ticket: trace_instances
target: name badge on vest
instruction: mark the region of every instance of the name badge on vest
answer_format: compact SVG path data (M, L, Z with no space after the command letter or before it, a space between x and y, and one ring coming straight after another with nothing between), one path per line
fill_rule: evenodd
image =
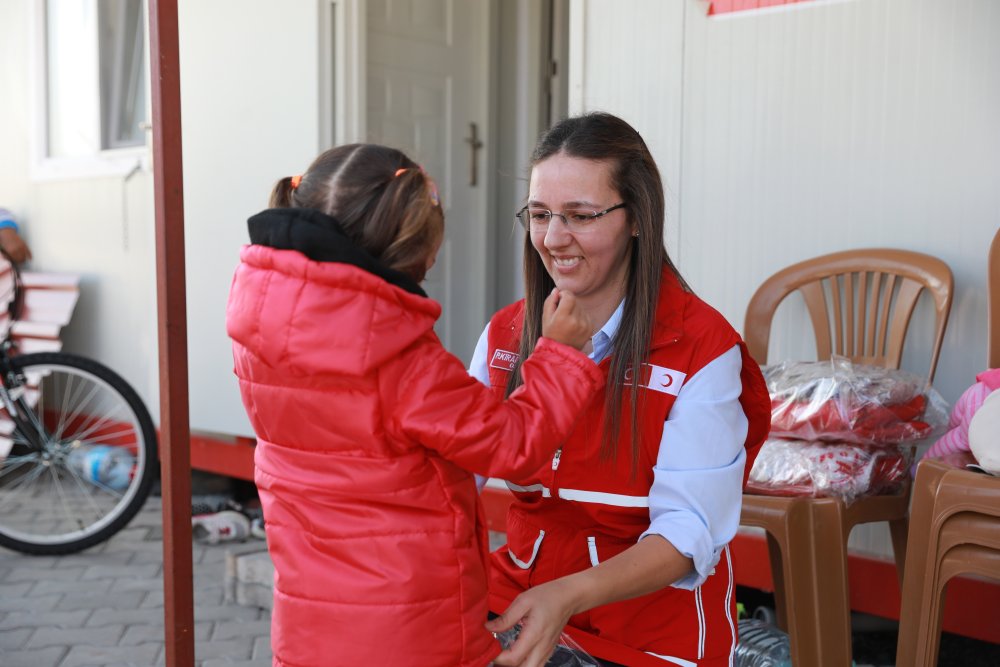
M519 359L520 354L500 349L496 349L490 363L490 367L505 371L512 372Z
M686 378L686 374L679 371L651 364L646 363L641 366L641 375L637 384L641 387L667 394L677 396ZM632 377L632 372L630 367L626 371L624 380L626 384L631 383Z

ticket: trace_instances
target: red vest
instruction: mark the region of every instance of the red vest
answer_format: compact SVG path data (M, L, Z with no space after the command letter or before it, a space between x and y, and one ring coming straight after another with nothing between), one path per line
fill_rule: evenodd
M739 344L743 357L741 403L750 425L745 444L747 455L744 482L769 428L770 406L767 389L757 363L750 357L738 334L719 313L680 286L673 274L664 269L649 357L640 372L640 403L638 417L641 447L636 475L632 475L629 393L624 394L616 459L602 461L599 454L604 425L604 394L596 396L553 461L526 478L507 481L515 497L507 516L507 544L493 555L491 573L491 608L500 612L524 589L595 565L629 548L650 525L648 499L664 424L683 382L732 347ZM669 587L648 595L599 607L571 618L569 625L625 646L702 665L726 664L736 643L734 585L727 548L714 572L695 592ZM524 308L523 300L499 311L490 322L488 362L491 387L502 396L517 356ZM606 374L610 367L610 357L598 366Z

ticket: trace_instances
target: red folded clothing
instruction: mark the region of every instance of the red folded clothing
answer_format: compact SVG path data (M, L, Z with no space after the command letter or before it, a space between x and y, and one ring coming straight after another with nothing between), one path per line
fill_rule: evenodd
M838 497L849 503L861 495L879 495L896 492L908 474L909 456L898 448L850 443L814 442L769 438L761 448L749 478L747 492L762 495L822 497Z
M770 435L809 441L817 440L887 445L917 440L930 436L935 429L944 425L946 417L943 400L920 378L900 370L854 364L845 358L835 357L829 361L815 362L787 362L763 368L771 397L772 419Z
M853 406L848 399L837 397L819 402L808 400L804 401L771 397L772 414L771 435L812 440L846 440L877 444L898 443L927 437L933 427L929 423L916 419L924 413L928 400L922 395L918 395L903 403L883 405L863 402Z

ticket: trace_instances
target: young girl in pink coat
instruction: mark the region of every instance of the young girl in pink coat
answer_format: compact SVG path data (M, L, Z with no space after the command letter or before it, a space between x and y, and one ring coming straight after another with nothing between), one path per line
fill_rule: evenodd
M250 245L243 247L231 291L226 317L243 401L257 437L255 476L266 518L268 546L275 568L272 644L275 665L459 667L488 665L501 648L486 628L488 536L472 473L500 477L526 474L548 461L603 384L602 373L581 351L592 329L570 292L554 290L546 302L542 340L522 366L524 385L504 401L468 375L461 362L443 348L433 329L441 308L419 287L441 244L445 220L433 181L397 149L359 143L335 148L320 155L302 176L281 178L271 195L271 208L249 219Z

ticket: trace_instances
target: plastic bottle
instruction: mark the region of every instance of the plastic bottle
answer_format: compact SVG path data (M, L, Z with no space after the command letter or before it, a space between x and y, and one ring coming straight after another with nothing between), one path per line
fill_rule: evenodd
M124 447L101 445L89 445L81 444L74 448L67 457L66 462L69 467L87 481L105 486L115 490L121 490L126 488L130 482L135 464L135 457Z
M735 654L735 667L791 667L790 644L788 635L778 627L757 619L739 619L739 639Z

